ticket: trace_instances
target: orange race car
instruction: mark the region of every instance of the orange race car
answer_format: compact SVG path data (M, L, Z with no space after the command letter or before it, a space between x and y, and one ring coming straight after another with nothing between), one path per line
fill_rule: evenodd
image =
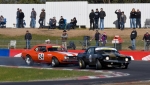
M23 51L22 54L22 56L21 56L25 61L27 64L28 65L32 65L34 62L39 63L43 63L52 64L52 67L55 67L61 64L77 64L77 53L68 52L64 52L66 51L61 47L63 46L51 44L39 44L41 45L37 45L32 48L33 49Z

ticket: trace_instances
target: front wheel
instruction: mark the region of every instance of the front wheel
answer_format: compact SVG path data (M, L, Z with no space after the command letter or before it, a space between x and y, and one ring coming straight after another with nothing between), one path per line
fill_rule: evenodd
M34 64L32 63L34 63L32 59L28 54L25 59L26 64L30 66Z
M77 62L79 62L79 68L81 69L85 69L86 67L85 62L81 59Z
M58 59L54 58L52 58L52 67L55 67L59 65L59 63Z
M97 70L102 69L102 66L99 60L97 58L96 63L96 68Z

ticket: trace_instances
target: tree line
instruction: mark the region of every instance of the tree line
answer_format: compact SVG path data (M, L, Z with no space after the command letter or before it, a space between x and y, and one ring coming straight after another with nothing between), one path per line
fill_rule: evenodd
M150 0L0 0L0 4L44 4L45 2L58 1L88 1L88 3L150 3Z

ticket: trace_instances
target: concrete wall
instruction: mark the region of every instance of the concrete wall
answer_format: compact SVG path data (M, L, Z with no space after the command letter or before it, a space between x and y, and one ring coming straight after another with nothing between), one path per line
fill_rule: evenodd
M127 17L127 22L125 25L125 27L130 27L130 21L129 19L130 11L133 9L131 8L140 9L142 16L141 21L142 27L144 27L144 23L146 19L146 18L150 18L150 11L147 9L150 8L150 4L89 4L85 1L71 2L71 1L69 2L47 2L44 4L1 4L0 7L0 15L3 15L6 19L7 17L7 22L6 26L9 27L13 27L13 23L16 23L16 12L17 8L21 8L23 11L25 15L25 20L27 25L25 26L28 27L29 27L30 23L30 17L32 8L35 8L36 13L37 11L36 27L40 27L39 26L38 22L40 13L42 8L45 8L46 12L46 25L48 25L47 23L49 22L49 18L52 18L54 15L56 18L58 23L60 16L63 16L66 20L67 18L67 22L70 22L70 18L71 19L74 17L76 17L78 22L77 25L84 25L87 27L89 27L89 14L91 11L91 9L94 9L94 11L97 7L100 11L100 8L103 8L106 13L106 16L104 22L105 27L112 28L116 27L115 26L114 22L117 18L117 15L114 13L116 9L120 9L125 12L125 13Z

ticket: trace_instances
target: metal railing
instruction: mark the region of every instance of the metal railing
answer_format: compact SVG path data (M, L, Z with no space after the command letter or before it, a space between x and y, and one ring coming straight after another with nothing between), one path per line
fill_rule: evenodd
M76 40L68 40L67 43L69 46L69 42L72 41L73 41L76 46L76 49L80 49L87 48L90 46L95 46L96 44L95 40L91 41ZM26 41L24 40L17 40L16 43L16 49L21 49L25 48L26 44ZM129 40L127 41L123 41L125 42L121 43L121 49L124 50L131 50L127 47L131 46L131 41ZM136 43L136 50L144 50L145 47L143 46L145 46L143 41L139 40L137 40ZM10 43L10 40L0 40L0 48L8 48L8 44ZM35 45L45 43L45 41L43 40L31 40L30 45L31 43L31 47L33 47ZM117 44L112 44L112 41L107 41L106 45L104 46L112 47L116 47ZM51 43L61 45L61 40L51 40ZM99 42L99 43L101 47L101 42ZM14 47L9 47L12 48ZM85 43L86 42L88 43Z

